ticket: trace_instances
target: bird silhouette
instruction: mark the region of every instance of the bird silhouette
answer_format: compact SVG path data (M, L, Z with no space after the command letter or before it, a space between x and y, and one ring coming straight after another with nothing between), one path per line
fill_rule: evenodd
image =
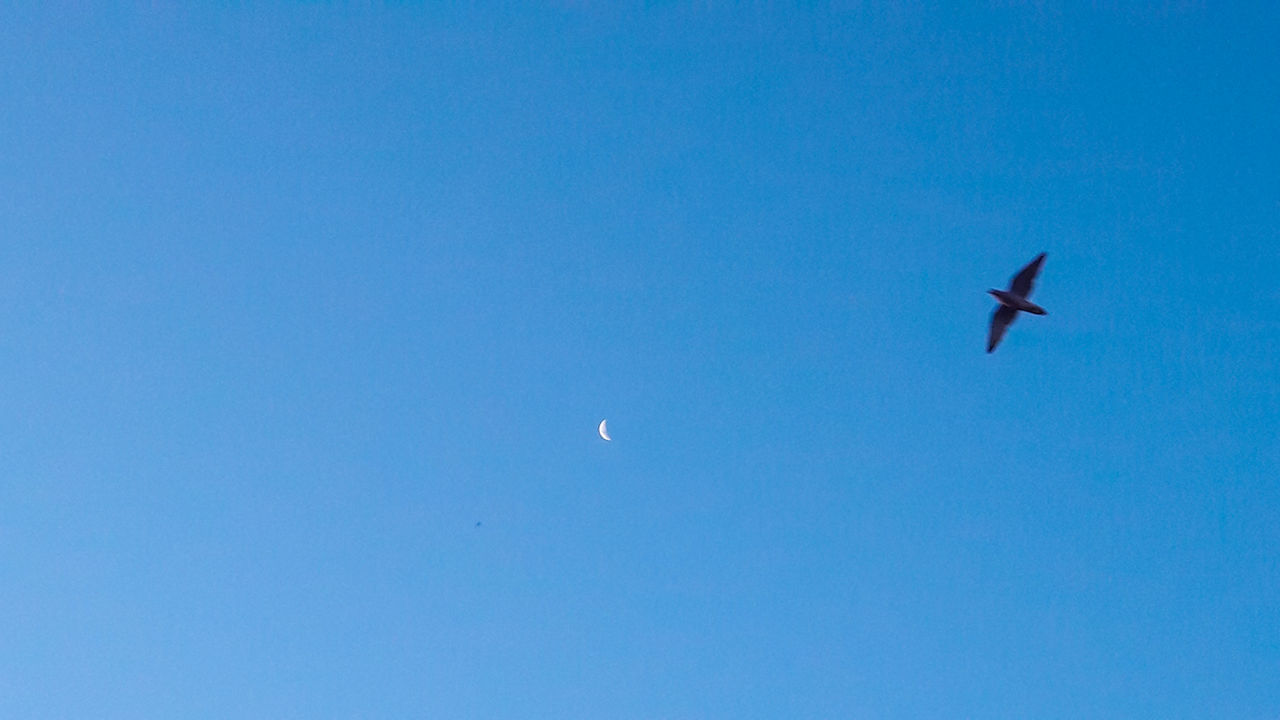
M987 347L987 352L991 353L1001 341L1009 325L1013 323L1020 311L1038 315L1047 315L1046 311L1038 305L1027 300L1047 253L1042 252L1033 260L1013 277L1008 290L989 289L988 293L994 296L999 304L992 316Z

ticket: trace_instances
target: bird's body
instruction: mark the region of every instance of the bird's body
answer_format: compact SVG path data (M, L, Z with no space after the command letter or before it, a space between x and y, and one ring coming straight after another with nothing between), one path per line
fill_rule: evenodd
M1025 312L1037 315L1047 315L1046 310L1028 299L1033 287L1035 279L1047 254L1041 253L1012 279L1009 290L992 289L988 291L1000 303L992 317L987 348L988 353L993 352L1010 324L1015 320L1019 312Z
M1003 306L1037 315L1046 315L1047 313L1042 307L1031 302L1025 298L1014 295L1006 291L994 289L988 291Z

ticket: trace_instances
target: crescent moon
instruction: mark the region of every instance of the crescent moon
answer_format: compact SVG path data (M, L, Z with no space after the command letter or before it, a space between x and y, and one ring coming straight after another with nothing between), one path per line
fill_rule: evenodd
M607 424L607 419L601 421L598 428L598 432L601 438L606 441L611 441L612 439L608 433Z

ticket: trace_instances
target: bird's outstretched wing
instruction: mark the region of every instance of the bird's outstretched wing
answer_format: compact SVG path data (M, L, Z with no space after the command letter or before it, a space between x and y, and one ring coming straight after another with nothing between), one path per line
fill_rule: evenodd
M991 353L1000 342L1006 331L1009 325L1011 325L1017 317L1018 311L1003 305L999 305L993 315L991 321L989 336L987 347L987 352Z
M1018 273L1011 281L1010 291L1015 295L1025 298L1029 297L1032 290L1035 279L1046 256L1046 253L1041 253Z

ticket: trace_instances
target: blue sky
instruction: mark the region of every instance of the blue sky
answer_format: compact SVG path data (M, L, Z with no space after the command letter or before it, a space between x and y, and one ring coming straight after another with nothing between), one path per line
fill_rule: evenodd
M1280 13L1266 4L1155 3L1156 9L1019 3L865 6L700 3L402 6L6 7L0 21L0 511L0 713L7 717L846 718L1274 718L1280 715L1280 175ZM1049 253L1035 296L1050 315L1019 319L994 355L984 354L990 296L1040 250ZM615 442L594 434L607 416Z

